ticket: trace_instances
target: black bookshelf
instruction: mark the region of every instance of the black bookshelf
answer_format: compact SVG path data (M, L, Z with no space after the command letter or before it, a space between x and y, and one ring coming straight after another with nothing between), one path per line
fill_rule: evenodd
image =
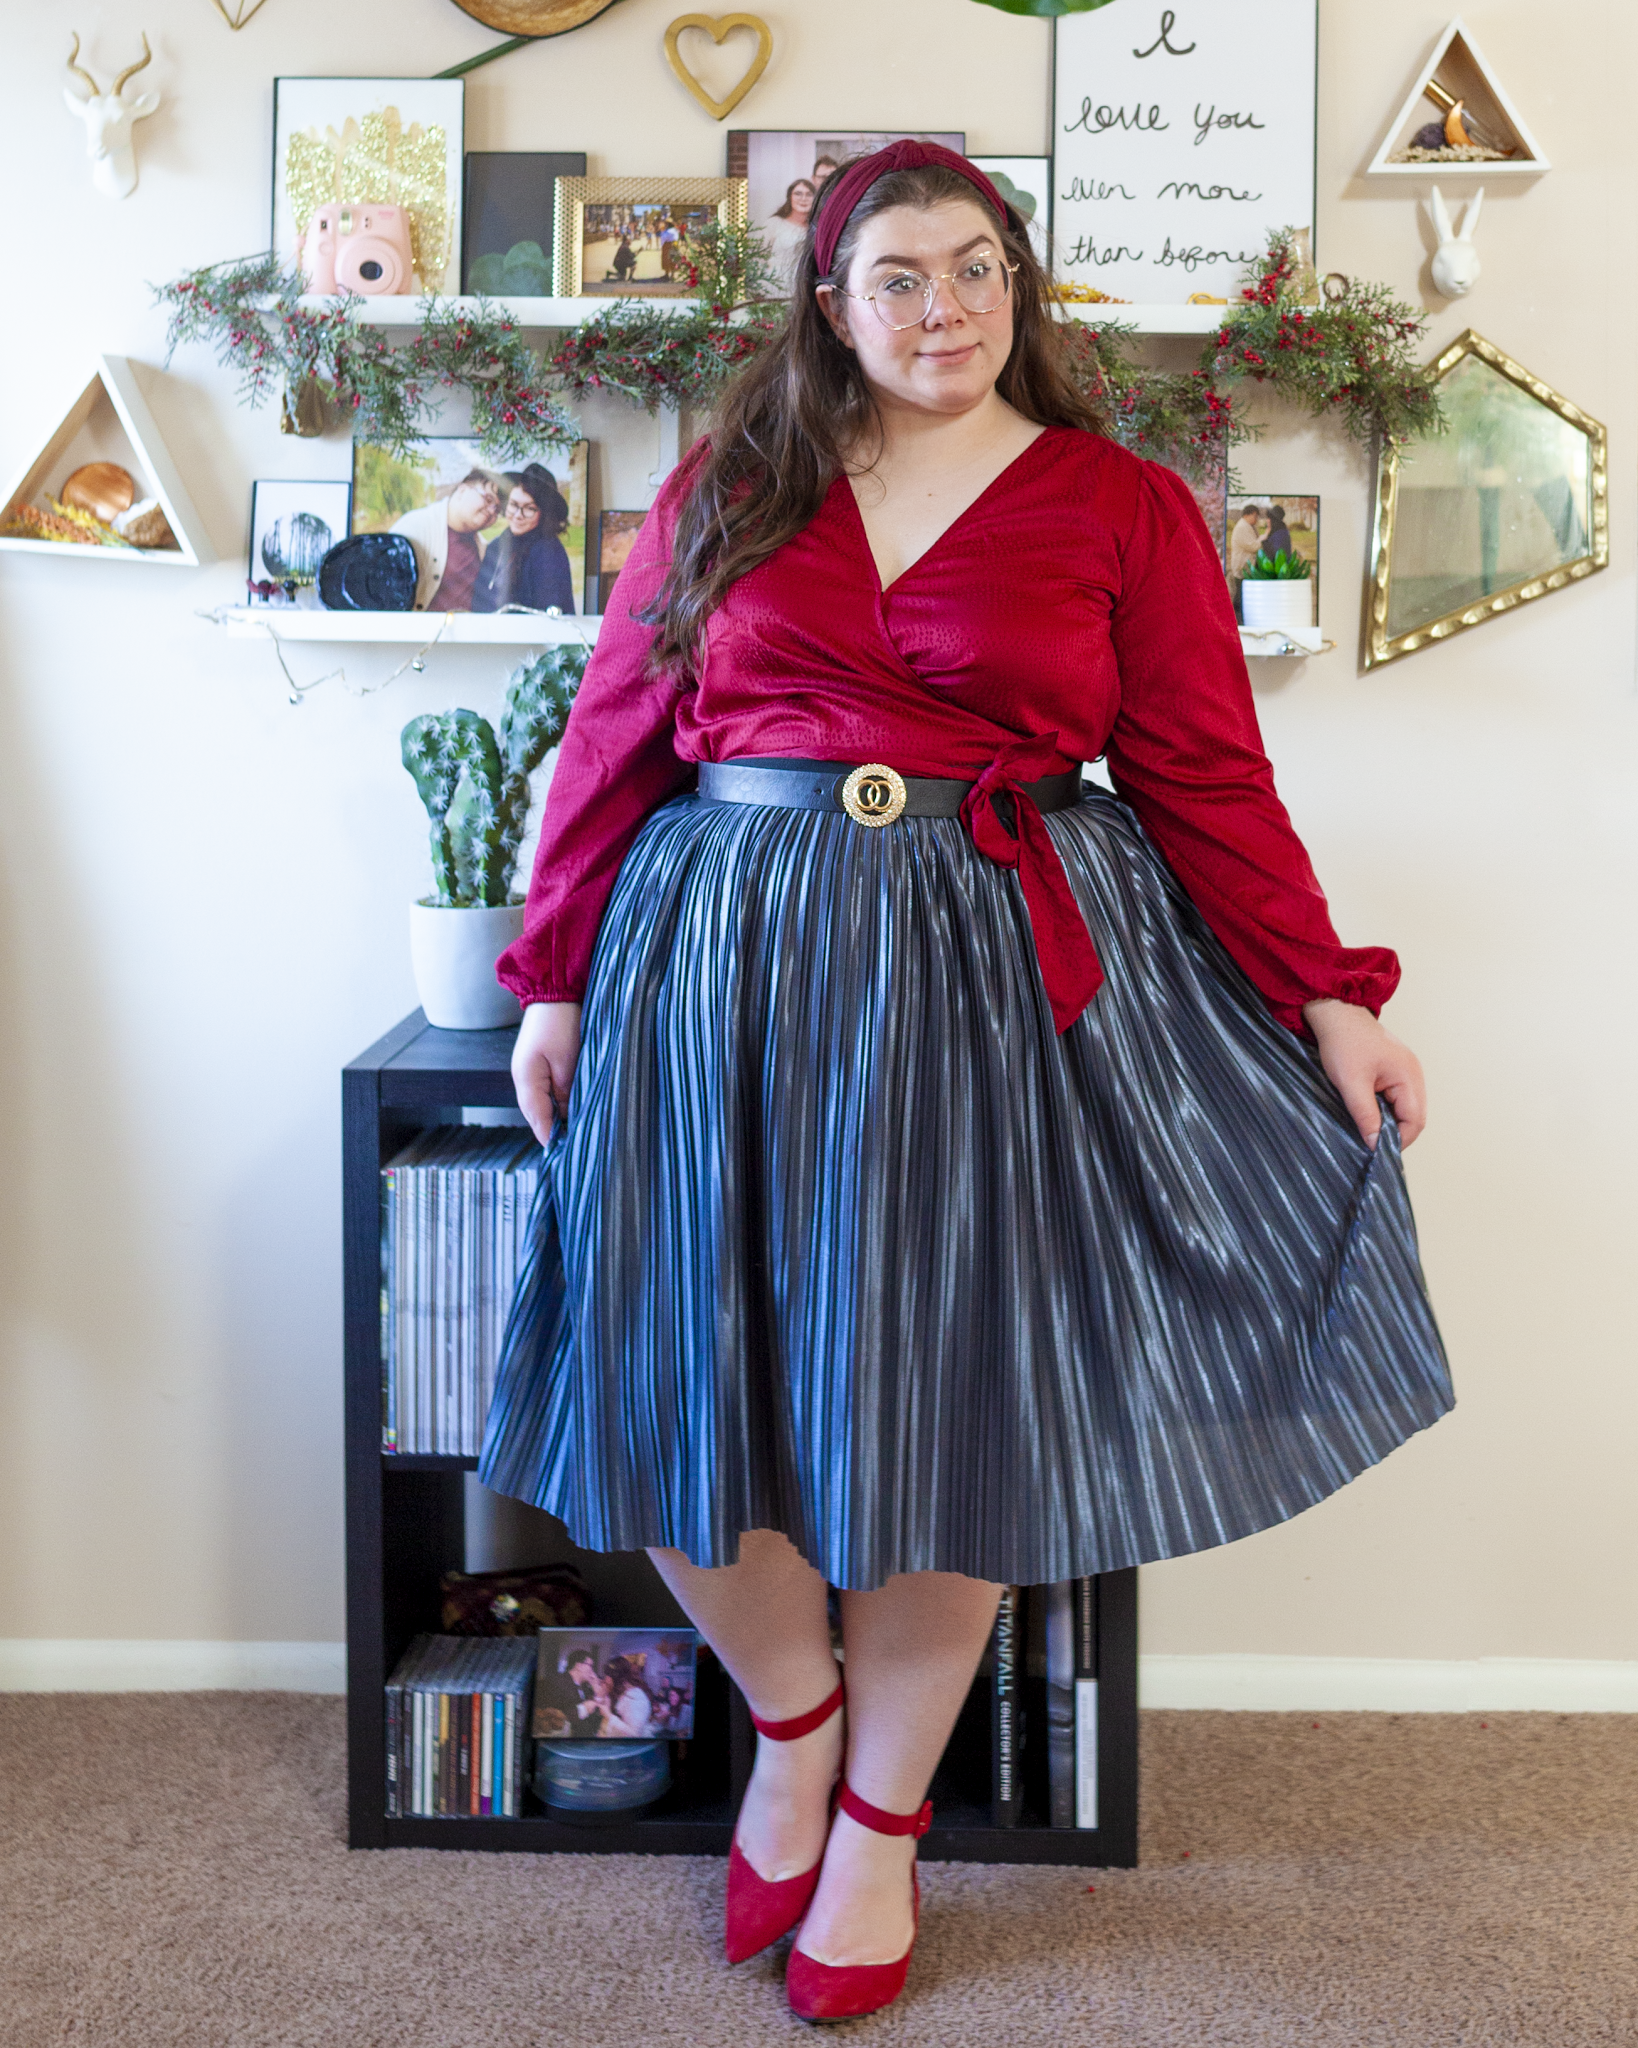
M385 1679L415 1633L438 1628L440 1573L464 1566L464 1477L472 1458L385 1454L382 1449L380 1171L386 1161L428 1123L459 1121L462 1108L515 1108L509 1068L514 1032L453 1032L431 1028L417 1010L346 1067L342 1075L349 1790L349 1839L351 1847L726 1854L755 1739L743 1701L718 1667L702 1662L698 1726L665 1799L634 1820L573 1826L527 1810L521 1818L388 1818L385 1809ZM1048 1827L1038 1762L1045 1743L1032 1742L1026 1755L1024 1816L1019 1826L999 1829L989 1822L990 1686L986 1676L976 1682L934 1783L935 1822L922 1847L930 1859L1129 1867L1137 1861L1137 1574L1125 1570L1098 1579L1100 1827L1091 1831ZM652 1576L655 1608L598 1617L640 1626L666 1610L660 1581L643 1559L632 1570ZM1025 1718L1044 1730L1044 1710L1025 1684Z

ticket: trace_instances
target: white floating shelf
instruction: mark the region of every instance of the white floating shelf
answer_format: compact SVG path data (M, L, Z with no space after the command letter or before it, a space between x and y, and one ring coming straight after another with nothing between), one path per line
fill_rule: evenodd
M1087 322L1116 321L1141 333L1190 335L1211 333L1231 309L1229 305L1087 303L1063 302L1060 310L1072 317ZM547 329L574 327L617 302L610 297L494 297L485 302L491 311L504 311L521 328ZM407 328L420 327L425 300L417 297L391 296L359 296L352 305L360 324ZM643 302L661 312L680 314L695 312L698 302L690 299L658 298ZM481 301L468 297L439 300L440 307L460 313L475 313ZM342 301L313 297L301 302L315 306L339 305Z
M581 297L492 297L482 301L474 297L440 298L437 303L442 310L472 315L484 304L489 310L507 313L520 328L563 328L577 326L594 314L618 302L611 296ZM350 302L360 324L393 327L419 328L426 300L416 296L360 295ZM691 299L657 297L643 302L667 314L694 312L698 302ZM342 305L341 299L305 295L299 303L316 307Z
M426 612L344 612L257 605L225 608L213 615L232 638L264 640L270 636L282 642L331 642L427 645L545 646L595 644L602 621L599 616L551 618L540 615Z
M1081 321L1095 324L1117 323L1138 333L1161 335L1202 335L1214 332L1233 309L1229 304L1182 304L1061 302L1059 310Z
M1240 631L1242 651L1247 658L1265 658L1326 652L1322 631L1319 627L1251 630L1241 626Z

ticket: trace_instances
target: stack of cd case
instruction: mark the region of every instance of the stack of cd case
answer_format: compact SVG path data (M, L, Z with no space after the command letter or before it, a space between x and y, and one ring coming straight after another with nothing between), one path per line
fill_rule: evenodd
M536 1653L533 1639L452 1637L423 1634L414 1638L386 1687L387 1751L386 1811L390 1817L518 1817L521 1808Z

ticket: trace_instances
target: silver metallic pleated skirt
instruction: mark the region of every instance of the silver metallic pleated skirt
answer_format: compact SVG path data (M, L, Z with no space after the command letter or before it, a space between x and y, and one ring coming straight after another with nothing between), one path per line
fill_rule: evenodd
M862 1589L915 1569L1034 1584L1196 1551L1269 1527L1320 1501L1451 1407L1449 1375L1422 1278L1394 1123L1369 1152L1313 1053L1272 1018L1122 803L1093 789L1047 821L1108 977L1086 1013L1056 1036L1017 877L986 860L954 818L862 829L842 814L675 798L647 821L622 867L597 940L566 1130L550 1146L479 1468L486 1485L550 1510L590 1549L674 1546L702 1565L733 1563L742 1530L780 1529L833 1584Z

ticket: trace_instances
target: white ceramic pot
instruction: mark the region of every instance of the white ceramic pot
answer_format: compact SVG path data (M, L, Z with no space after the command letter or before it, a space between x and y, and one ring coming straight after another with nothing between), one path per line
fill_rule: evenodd
M428 1022L435 1027L458 1030L489 1030L517 1024L522 1013L518 1000L495 980L494 969L499 955L522 934L525 906L520 903L496 907L452 908L417 901L410 909L411 956L415 983Z
M1243 625L1249 630L1283 630L1311 627L1313 621L1312 579L1283 580L1247 577L1241 583Z

